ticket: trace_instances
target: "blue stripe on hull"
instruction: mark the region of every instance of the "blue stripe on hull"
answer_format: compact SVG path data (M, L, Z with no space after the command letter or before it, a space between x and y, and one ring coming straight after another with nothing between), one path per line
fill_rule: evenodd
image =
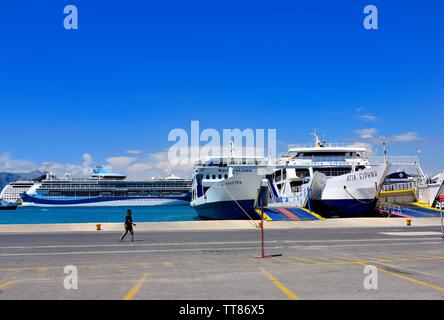
M335 217L347 218L358 217L369 217L380 216L375 209L376 204L377 200L353 200L355 199L347 200L342 199L340 200L310 200L312 207L313 211L319 214L324 217L328 218Z
M255 200L242 200L237 203L233 201L229 201L213 203L196 206L195 209L198 215L201 219L208 220L246 220L250 219L239 206L240 205L248 214L251 218L256 219L260 218L257 214L254 209Z
M190 202L191 200L191 192L186 195L181 197L97 197L67 200L63 199L47 199L33 196L26 194L21 195L22 199L24 203L31 203L45 205L74 205L85 204L104 203L114 201L142 200L147 199L158 200L177 200L181 201Z

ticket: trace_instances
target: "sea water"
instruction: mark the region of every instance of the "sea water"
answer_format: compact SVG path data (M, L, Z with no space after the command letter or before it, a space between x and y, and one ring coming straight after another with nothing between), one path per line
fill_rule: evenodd
M193 208L189 206L154 206L150 207L51 207L20 207L15 210L10 211L8 210L0 211L0 224L44 224L67 223L90 223L123 222L125 219L126 213L129 208L133 211L133 220L135 223L140 222L160 222L183 221L192 221L199 220L197 214Z

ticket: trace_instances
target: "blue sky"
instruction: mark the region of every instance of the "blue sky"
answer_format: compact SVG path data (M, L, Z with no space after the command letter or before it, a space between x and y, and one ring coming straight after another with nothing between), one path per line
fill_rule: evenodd
M116 169L125 171L129 165L140 165L133 172L142 175L167 168L161 154L173 144L166 139L173 128L189 128L191 120L199 120L202 128L276 128L282 152L286 143L310 142L310 133L316 127L326 140L366 143L376 147L383 140L389 141L390 154L414 154L419 147L424 168L431 173L444 168L443 132L441 125L444 114L444 1L378 1L374 0L230 1L171 1L48 1L9 1L1 5L0 16L0 107L2 118L0 152L0 169L12 171L23 170L49 162L57 169L84 167L93 162L117 165ZM63 9L66 4L75 4L79 11L79 31L63 29ZM379 12L379 30L370 31L363 29L364 7L368 4L377 5ZM127 150L141 150L137 154Z

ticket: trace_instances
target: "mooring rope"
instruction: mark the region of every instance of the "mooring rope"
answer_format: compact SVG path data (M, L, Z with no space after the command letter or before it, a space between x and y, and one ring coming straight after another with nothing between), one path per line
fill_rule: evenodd
M255 220L251 218L251 217L238 202L234 197L228 190L224 185L220 186L223 188L232 199L237 205L245 214L251 221L249 221L249 223L253 222L254 226L257 227L258 227L258 225L255 221ZM217 186L215 187L221 187L219 186L215 185Z
M359 199L355 197L348 191L346 187L344 187L344 189L347 193L348 194L355 200L363 204L369 204L373 202L375 200L373 199L369 201L364 201Z

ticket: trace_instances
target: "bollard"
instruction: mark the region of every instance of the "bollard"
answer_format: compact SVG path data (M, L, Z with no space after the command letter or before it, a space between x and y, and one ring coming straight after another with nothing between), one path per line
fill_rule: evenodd
M97 231L101 231L101 224L96 224L96 229Z
M407 221L407 226L411 226L412 224L412 218L407 218L406 223Z

